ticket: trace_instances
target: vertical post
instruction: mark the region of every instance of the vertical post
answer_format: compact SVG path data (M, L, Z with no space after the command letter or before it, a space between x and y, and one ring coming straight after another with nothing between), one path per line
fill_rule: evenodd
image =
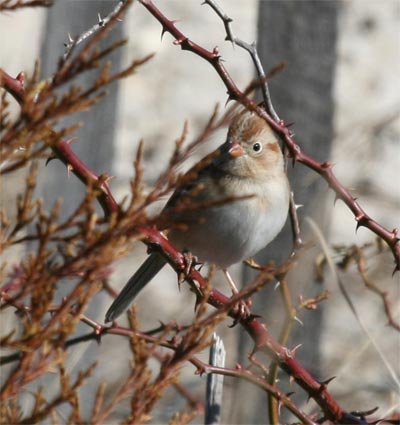
M83 161L98 174L111 173L112 169L115 145L113 141L117 123L117 111L118 89L116 82L109 90L109 95L101 102L93 106L89 113L75 114L64 119L60 124L64 127L81 121L84 125L71 136L77 136L72 148ZM73 37L82 33L98 21L98 16L103 17L111 12L118 0L104 1L100 0L86 1L66 1L54 2L53 7L49 8L45 25L43 41L41 49L41 72L43 79L53 75L57 67L58 59L64 55L64 43L68 41L68 33ZM59 161L51 161L43 172L39 173L37 192L49 210L57 199L62 198L61 219L68 216L79 204L85 195L85 188L77 178L68 178L66 167ZM85 369L94 361L90 351L96 348L92 345L85 344L75 351L69 366L76 370ZM93 380L86 386L81 398L81 412L83 417L90 417L93 398L98 384ZM115 25L105 40L101 40L100 48L110 45L123 37L123 25ZM118 49L106 58L112 62L111 72L121 69L122 49ZM48 394L57 391L57 384L50 374L41 382ZM100 303L90 303L87 312L91 317L100 319L103 308ZM76 83L87 86L89 82L96 78L96 72L89 71L80 76ZM57 297L63 296L64 291L68 291L69 285L59 285ZM64 405L60 407L60 414L68 415L68 406ZM45 167L44 159L39 166ZM103 213L99 207L99 214Z
M216 425L221 423L221 416L223 392L223 382L224 376L211 373L207 375L206 398L205 425ZM209 364L213 366L224 367L225 365L225 354L226 356L224 345L222 339L214 333L213 336L214 341L210 348L209 360Z
M112 173L112 161L114 156L115 144L113 140L117 122L117 109L118 89L117 82L109 88L108 95L103 101L93 106L90 113L75 114L62 120L61 126L66 126L82 122L83 126L72 135L77 138L72 147L79 157L91 168L99 174L106 173ZM98 16L105 16L114 8L117 1L96 1L69 1L55 2L53 7L49 8L45 25L43 41L41 51L41 73L44 78L51 76L55 71L60 57L64 55L64 43L68 41L68 34L74 37L86 30L98 21ZM67 172L64 166L58 161L51 161L44 172L39 174L39 190L48 208L60 197L64 199L61 215L66 216L76 207L85 194L85 189L77 179L73 178L68 179ZM105 47L123 37L123 28L121 24L115 26L106 39L101 41L100 46ZM107 59L111 61L112 67L111 71L120 69L122 50L117 48ZM94 72L86 72L77 79L77 83L85 86L97 76Z

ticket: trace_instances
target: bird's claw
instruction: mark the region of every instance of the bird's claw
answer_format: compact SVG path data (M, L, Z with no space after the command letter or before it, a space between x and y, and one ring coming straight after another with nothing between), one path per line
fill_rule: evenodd
M230 325L230 327L234 327L235 326L241 321L248 320L249 318L254 316L250 311L249 307L251 306L251 300L240 300L235 304L234 308L237 309L237 313L234 318L233 321L232 325Z
M178 275L178 283L179 291L181 288L181 284L184 282L186 278L190 273L193 268L199 265L202 266L203 264L198 262L198 261L197 257L192 254L192 253L188 251L184 251L183 253L182 251L184 267Z

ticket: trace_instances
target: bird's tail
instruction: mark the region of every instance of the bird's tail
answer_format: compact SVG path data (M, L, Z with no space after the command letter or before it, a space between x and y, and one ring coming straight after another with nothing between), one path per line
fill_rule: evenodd
M166 263L165 258L160 254L154 251L146 260L129 280L115 300L113 302L107 312L105 317L105 321L108 322L115 320L130 304L138 294L152 279L162 268Z

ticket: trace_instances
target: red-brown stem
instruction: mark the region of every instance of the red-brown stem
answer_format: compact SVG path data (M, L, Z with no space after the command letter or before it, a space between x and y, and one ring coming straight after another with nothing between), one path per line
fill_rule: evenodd
M97 198L106 216L108 216L112 213L117 213L119 210L119 206L112 194L109 187L108 182L109 178L97 174L86 165L72 150L70 144L66 141L61 140L53 145L51 147L54 153L68 168L80 180L87 186L93 185L93 187L100 191L100 193Z
M15 79L8 74L2 69L0 67L0 87L2 87L15 98L18 103L22 102L25 91L24 84L24 75L21 71Z
M212 52L193 42L176 27L174 22L165 17L159 9L155 6L151 0L138 0L161 24L164 32L169 32L175 39L175 44L180 45L182 50L187 50L199 56L211 64L214 68L227 88L230 99L236 100L249 109L254 111L261 117L267 121L274 130L280 134L286 145L293 161L302 163L322 176L334 191L337 198L342 200L349 208L353 213L357 222L357 228L361 226L366 227L384 240L389 246L393 254L396 266L395 271L400 271L400 247L397 229L390 231L378 223L368 215L366 213L352 196L349 190L340 183L332 171L332 166L329 161L323 162L319 162L303 152L293 139L289 130L286 126L283 121L277 122L262 108L249 98L239 89L230 76L223 64L216 48Z
M106 216L119 211L119 207L110 190L107 177L99 176L84 163L72 150L69 141L60 140L52 145L51 147L56 157L62 161L66 166L71 171L87 186L91 185L100 191L98 200L103 209ZM22 104L25 91L24 84L24 77L23 73L18 74L17 78L13 78L2 69L0 67L0 87L2 87L14 97L18 103Z
M294 353L273 340L264 324L260 322L257 318L250 316L250 319L241 319L237 311L230 311L229 315L240 323L246 330L255 342L255 349L265 353L276 361L282 369L286 371L307 393L311 397L319 404L328 418L335 421L340 421L346 414L327 390L326 385L320 383L314 379L311 375L295 358ZM178 273L184 271L186 267L183 255L175 249L163 235L155 229L143 228L139 230L146 235L147 239L153 246L157 246L168 258L171 264ZM215 289L212 289L209 295L208 302L216 308L220 308L230 302L230 299ZM187 279L197 282L200 288L207 288L207 282L197 270L193 269L188 272ZM364 423L357 418L347 417L347 423Z

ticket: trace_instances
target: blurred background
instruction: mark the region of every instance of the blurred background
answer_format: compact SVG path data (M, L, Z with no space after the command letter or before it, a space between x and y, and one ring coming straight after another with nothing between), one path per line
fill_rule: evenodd
M219 4L232 19L235 35L248 42L257 41L266 71L287 60L287 67L270 82L272 99L281 118L294 124L295 139L305 151L320 160L331 159L338 179L350 188L368 214L389 229L400 227L400 97L400 3L396 0L293 1L219 0ZM313 262L321 250L319 240L309 223L313 219L329 244L361 244L374 241L374 235L366 229L355 230L354 216L340 201L334 205L334 196L316 174L298 164L290 174L297 202L305 206L299 212L304 240L314 240L314 245L289 281L295 303L299 294L309 298L328 288L332 295L314 311L303 311L288 343L291 348L301 341L300 360L321 380L336 376L329 389L346 410L369 409L379 405L379 418L400 407L398 388L400 353L399 333L387 325L381 300L365 288L354 266L341 277L362 321L361 325L345 301L335 278L327 273L323 283L315 282ZM110 186L120 201L129 193L129 180L133 175L133 163L139 141L144 139L145 181L149 189L167 165L176 139L180 136L185 119L189 124L188 141L195 137L207 121L217 103L224 109L227 97L225 88L215 72L206 62L174 46L168 33L161 39L161 25L139 4L135 4L120 26L114 28L112 38L128 37L128 44L112 58L115 70L154 51L157 55L133 76L111 87L109 97L89 113L72 117L70 122L83 121L84 127L78 131L74 151L98 173L106 172L115 176ZM68 32L75 36L96 22L98 11L104 17L115 5L115 1L81 1L63 0L50 9L32 9L0 15L0 66L15 77L20 71L32 72L36 57L42 60L42 77L51 76L63 51ZM256 75L249 54L225 41L224 27L214 12L199 2L170 0L156 4L189 37L208 49L218 46L227 68L237 85L243 90ZM166 268L138 298L138 313L144 330L174 319L183 324L191 321L194 305L193 295L184 286L178 294L175 274ZM93 394L99 383L106 380L111 392L128 370L130 353L127 342L120 337L110 336L97 343L82 344L71 353L71 371L97 359L99 366L85 388L88 411ZM267 423L265 396L247 384L226 378L223 409L223 423ZM82 185L73 177L68 178L61 163L54 161L40 173L40 193L50 205L63 193L66 214L83 195ZM393 261L391 253L374 253L368 261L368 276L381 288L389 291L393 313L398 322L400 310L399 274L392 277ZM256 295L254 310L263 317L274 335L278 336L283 316L280 295L271 285ZM224 322L219 329L228 351L226 365L232 367L239 361L246 365L252 341L237 327L231 330ZM110 284L118 291L146 256L145 247L135 246L130 255L116 263ZM172 389L159 404L151 423L165 423L175 410L186 404ZM260 257L260 261L283 260L291 248L289 226ZM202 401L205 389L205 377L195 376L193 367L189 365L182 370L182 379L194 395ZM89 305L88 315L101 322L111 301L107 295L98 294ZM2 183L1 203L11 207L23 174ZM187 167L224 141L225 131L221 131L204 144L188 162ZM252 275L240 265L233 267L235 280L248 282ZM299 394L297 401L307 413L316 407L294 387ZM116 412L112 419L117 423L128 413L128 405ZM58 386L49 377L45 392L54 393ZM33 399L27 393L22 407L29 411ZM11 326L12 315L2 322L3 333ZM222 276L217 275L217 286L227 292ZM286 386L288 378L282 373L281 384Z

